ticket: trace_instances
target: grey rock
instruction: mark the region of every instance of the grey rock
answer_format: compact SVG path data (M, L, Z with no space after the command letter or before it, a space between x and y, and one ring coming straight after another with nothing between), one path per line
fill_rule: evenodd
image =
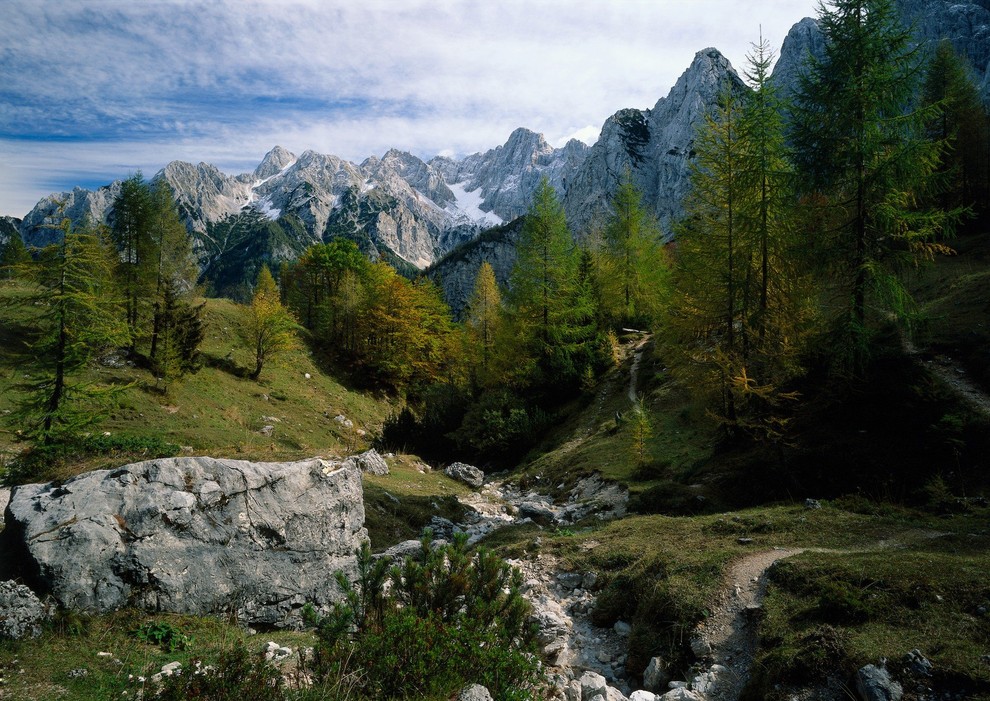
M659 697L653 692L645 690L637 690L632 692L629 698L629 701L656 701Z
M582 696L581 683L577 680L574 679L570 680L564 685L563 690L565 701L583 701Z
M438 516L432 516L428 528L430 528L435 539L441 539L449 541L453 538L454 533L461 530L451 520Z
M626 637L630 635L632 629L630 624L626 622L622 621L616 621L613 627L614 632L620 636Z
M645 690L653 692L660 692L668 688L667 685L670 680L665 664L662 658L656 656L651 659L643 673L643 686Z
M605 701L629 701L627 697L618 689L612 686L607 686L605 696Z
M819 500L809 498L805 500L804 505L805 508L811 510L817 510L823 508Z
M492 701L492 697L488 689L481 685L473 684L462 689L457 696L457 701Z
M0 527L2 527L4 523L4 513L10 500L10 488L0 488Z
M389 475L389 467L384 459L374 448L362 453L351 457L346 460L352 462L361 472L378 476Z
M38 637L42 631L42 624L51 619L52 612L49 607L45 606L28 587L13 581L0 581L0 640L7 639L15 640Z
M705 696L684 687L672 689L659 697L660 701L705 701Z
M395 561L402 561L407 557L412 557L418 554L422 549L422 544L419 540L411 539L401 542L385 550L380 556Z
M518 513L521 518L528 518L540 525L549 525L553 523L556 513L552 507L543 501L533 500L517 503Z
M904 662L909 672L918 676L931 676L934 666L919 649L914 649L905 655Z
M455 462L444 469L444 474L452 478L463 482L474 488L480 488L484 482L484 472L476 467L460 462Z
M596 696L600 696L604 699L607 687L606 679L601 675L591 671L585 671L578 680L581 687L581 693L583 701L589 701Z
M878 667L871 664L860 668L855 674L855 685L857 693L862 701L899 701L903 695L903 687L898 683L893 681L887 669L883 667Z
M581 584L582 588L588 591L596 591L599 587L600 583L598 574L594 572L588 572L583 576Z
M556 575L556 579L565 590L573 590L581 587L583 581L583 577L580 573L570 572L561 572Z
M698 637L693 637L690 642L690 646L693 654L700 659L705 657L711 654L712 649L710 644L702 638Z
M333 576L337 569L353 577L356 550L366 536L360 472L319 458L293 463L256 463L200 457L183 457L149 461L85 474L63 483L24 485L13 489L8 512L11 520L2 534L6 547L19 554L20 574L32 577L39 590L51 593L67 609L102 613L130 605L147 610L190 614L233 613L246 622L294 626L306 601L324 608L340 597Z

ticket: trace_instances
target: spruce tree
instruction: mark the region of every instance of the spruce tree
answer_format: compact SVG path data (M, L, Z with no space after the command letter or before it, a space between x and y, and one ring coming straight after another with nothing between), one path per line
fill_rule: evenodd
M517 247L517 259L511 275L510 298L515 324L538 371L537 383L551 384L556 381L576 378L572 355L574 350L568 326L572 324L576 269L575 249L562 206L548 180L544 176L535 192L524 222Z
M118 270L117 277L125 300L126 320L131 337L130 344L131 350L135 350L141 330L142 318L154 291L155 282L153 274L156 258L150 224L152 206L150 189L140 171L124 181L111 211L110 217L113 240L119 252Z
M941 158L939 171L945 179L939 203L946 210L962 206L972 208L981 213L987 209L990 181L988 174L988 145L987 131L988 117L972 75L972 70L954 49L948 40L943 40L938 46L925 74L922 96L923 105L938 109L928 118L927 127L930 138L944 147Z

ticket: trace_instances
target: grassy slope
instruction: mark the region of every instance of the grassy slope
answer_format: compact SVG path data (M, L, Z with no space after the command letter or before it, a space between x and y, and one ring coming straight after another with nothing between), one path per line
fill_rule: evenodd
M386 398L350 389L322 369L308 350L298 350L266 366L258 382L247 379L245 375L253 360L245 330L245 308L224 300L209 299L206 308L207 334L201 349L202 368L176 382L162 395L149 371L131 367L113 368L100 365L89 372L86 381L129 386L90 431L139 436L156 436L200 454L246 459L288 460L317 455L345 454L365 447L391 408ZM0 413L14 409L22 395L17 385L29 371L30 350L25 342L32 338L31 318L36 308L8 305L8 301L23 294L23 290L10 286L0 287L0 306L5 309L0 329ZM141 459L140 454L98 457L63 465L50 474L38 477L63 478L87 469L114 466L127 459ZM20 449L14 431L18 427L9 420L0 424L0 452ZM353 428L347 428L333 419L340 414L353 421ZM268 437L259 431L268 424L275 428Z

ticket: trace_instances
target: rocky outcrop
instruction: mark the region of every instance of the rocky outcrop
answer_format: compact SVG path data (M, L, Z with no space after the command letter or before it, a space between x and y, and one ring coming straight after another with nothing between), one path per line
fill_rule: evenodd
M19 224L22 239L27 246L42 247L61 240L61 232L58 227L63 219L68 218L77 225L87 221L96 224L106 224L113 202L120 193L121 181L115 182L92 191L77 187L69 192L54 193L40 200Z
M13 581L0 581L0 640L8 639L13 640L37 637L42 633L42 624L51 618L51 612L50 607L44 605L28 587Z
M747 89L728 60L713 47L697 53L690 67L684 72L666 97L660 99L651 110L622 109L605 122L600 137L573 178L564 200L565 211L573 228L578 231L607 214L609 204L625 172L629 171L633 182L642 193L644 203L656 212L666 237L671 236L671 224L683 215L682 202L689 188L689 175L696 133L705 116L715 107L720 96L726 90L743 91Z
M5 246L13 234L19 234L19 228L22 220L9 216L0 216L0 251Z
M901 685L893 680L885 667L870 664L859 669L855 676L855 685L858 696L862 701L900 701L903 695L903 689Z
M15 555L5 563L40 592L49 593L65 608L101 613L129 605L148 610L191 614L236 613L243 621L273 625L293 625L306 601L324 608L338 597L334 571L354 572L354 551L366 537L360 472L352 467L316 459L292 463L256 463L200 457L155 460L85 474L64 483L24 485L13 490L2 537L7 551Z
M817 20L810 18L804 18L790 29L783 43L770 80L778 90L781 98L790 99L799 91L801 75L806 71L810 58L823 59L825 51L825 40Z

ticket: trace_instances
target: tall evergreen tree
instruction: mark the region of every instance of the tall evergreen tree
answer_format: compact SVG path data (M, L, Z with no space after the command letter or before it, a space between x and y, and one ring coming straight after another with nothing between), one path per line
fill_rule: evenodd
M42 250L36 263L27 266L29 277L40 288L39 300L44 302L44 311L41 317L42 335L33 347L40 370L28 387L29 395L19 414L29 419L31 433L44 442L49 442L65 434L70 434L95 419L91 404L105 392L75 379L99 353L126 343L128 339L127 327L122 318L112 275L114 254L99 230L89 226L74 229L69 219L64 219L59 227L62 232L61 241Z
M601 262L603 269L598 276L598 283L603 289L614 325L648 325L654 321L667 267L662 248L661 234L658 222L643 206L641 193L632 182L631 172L627 169L611 202L612 211L603 230L604 246Z
M21 238L19 232L13 231L8 240L0 252L0 279L7 278L12 278L16 276L18 268L30 260L30 255Z
M990 182L988 155L988 114L982 102L970 68L954 49L948 40L943 40L939 45L928 67L924 82L922 95L923 105L938 108L930 117L927 124L928 132L932 139L944 145L939 171L945 178L940 204L945 210L961 206L974 208L982 213L987 210Z
M537 188L524 222L517 247L517 259L511 275L510 298L515 323L541 376L537 381L545 383L576 377L572 356L575 349L570 338L573 320L576 271L576 252L561 204L548 180L544 177Z
M120 193L115 200L110 216L113 240L119 252L118 277L125 302L126 320L131 335L130 346L132 350L136 349L140 330L141 317L154 291L153 265L156 261L150 223L152 205L150 188L139 171L123 182Z
M151 239L148 249L154 256L152 276L154 283L150 352L150 358L153 366L159 362L158 355L159 338L164 325L171 324L173 330L179 306L190 307L186 299L192 291L198 273L188 232L179 219L173 195L166 181L159 181L150 188L148 226ZM187 360L180 365L188 365Z
M873 301L897 308L907 296L895 273L900 265L937 250L933 244L948 222L945 211L922 206L919 199L930 189L942 145L925 138L924 127L934 113L932 108L912 108L919 83L919 61L909 32L901 26L892 0L836 0L830 5L819 5L819 23L825 38L825 54L820 60L813 59L802 79L793 116L793 137L801 179L811 191L823 194L832 229L817 250L828 258L826 281L834 294L833 320L837 332L838 364L854 371L861 369L869 351L868 312Z

